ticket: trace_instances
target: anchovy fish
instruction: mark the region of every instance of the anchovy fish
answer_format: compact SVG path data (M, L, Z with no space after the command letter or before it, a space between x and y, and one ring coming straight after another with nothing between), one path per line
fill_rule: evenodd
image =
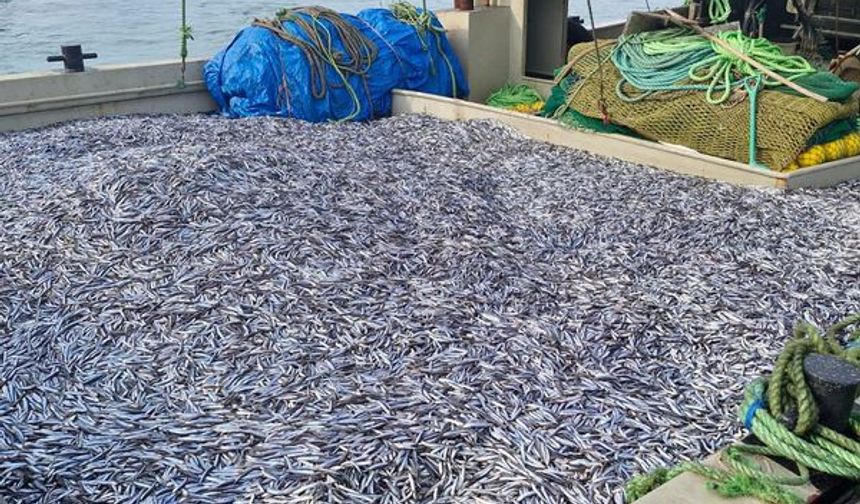
M742 434L734 415L747 381L767 371L799 317L824 325L860 308L860 181L830 189L784 192L736 187L672 174L526 139L504 125L488 121L447 122L423 116L402 116L368 123L315 125L276 118L226 119L207 115L107 117L0 135L0 502L393 503L622 503L622 484L637 472L700 457Z

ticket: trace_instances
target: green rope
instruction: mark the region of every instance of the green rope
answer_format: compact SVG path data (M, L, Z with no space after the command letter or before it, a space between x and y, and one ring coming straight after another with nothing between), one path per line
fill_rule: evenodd
M709 7L709 16L712 24L716 24L725 23L730 17L732 12L730 0L711 0Z
M570 90L581 79L575 72L571 72L560 78L559 82L552 87L550 95L547 99L541 116L556 119L566 126L578 130L621 134L638 138L642 137L628 128L614 123L606 124L601 120L589 117L568 106L567 103ZM562 75L562 70L558 70L557 76Z
M673 28L665 30L650 32L643 32L630 36L621 37L611 54L612 62L622 75L616 86L616 95L625 102L634 102L642 100L657 92L707 90L707 87L682 83L689 80L691 69L696 62L705 60L713 55L710 42L682 28ZM625 90L625 86L629 83L643 93L632 97Z
M730 0L711 0L709 4L709 12L708 12L711 24L716 24L725 23L730 18L732 11ZM690 4L690 0L685 0L684 5L689 6Z
M253 24L270 30L278 36L299 48L304 54L310 67L311 79L311 94L316 99L322 99L328 91L330 85L326 76L328 67L333 69L339 80L337 85L346 89L353 103L353 110L346 116L335 121L342 122L354 119L361 111L362 105L358 94L349 81L349 76L354 75L362 78L366 95L370 96L366 77L378 54L378 47L358 29L345 20L335 11L322 7L301 7L279 10L274 20L264 20L256 19ZM338 38L344 46L343 53L334 47L334 36L323 20L327 21L335 30ZM292 34L283 27L286 22L295 26L307 39Z
M179 87L185 87L186 81L186 61L188 54L188 41L193 39L191 26L187 22L187 15L186 0L181 0L181 15L180 40L181 78L180 76Z
M717 43L683 28L672 28L653 32L644 32L620 38L612 54L612 60L622 75L622 79L617 83L616 92L620 99L627 102L637 102L659 92L705 91L706 101L713 105L723 104L730 99L733 91L743 86L745 77L759 77L761 72ZM716 35L735 49L747 55L771 70L790 80L794 80L815 73L815 68L802 57L784 55L779 47L764 39L753 39L738 31L725 31ZM763 87L776 87L782 85L777 81L764 76ZM631 95L625 89L628 84L639 90L641 94Z
M390 9L395 18L416 28L422 36L427 32L443 32L439 28L433 25L433 21L432 14L425 7L420 10L410 3L403 1L392 3ZM422 37L423 47L427 50L429 46Z
M506 84L503 88L495 92L487 99L486 104L498 108L512 108L521 105L532 105L543 102L542 96L535 90L529 86L521 84L521 85Z
M452 95L455 99L458 94L456 76L453 65L443 49L442 44L442 36L445 32L444 28L434 25L434 15L427 9L426 0L424 0L420 12L413 4L403 1L395 2L389 8L396 19L413 27L416 31L424 51L428 53L430 46L430 37L434 38L438 53L441 55L449 71L452 84ZM431 56L431 75L436 75L436 64Z
M860 481L860 417L851 418L852 436L846 436L818 424L818 409L804 373L803 364L805 357L812 353L833 355L860 367L860 314L855 314L834 325L824 333L809 323L801 323L796 326L793 339L779 356L770 377L754 380L746 389L738 417L765 446L737 444L724 451L722 460L730 470L717 469L698 463L683 463L671 469L660 469L631 479L624 491L630 503L683 472L693 472L710 480L709 486L727 497L753 497L770 504L801 504L803 499L781 487L803 485L809 481L809 469L850 480ZM750 456L755 454L792 460L798 467L798 476L778 477L765 472ZM793 426L786 426L780 419L797 416Z

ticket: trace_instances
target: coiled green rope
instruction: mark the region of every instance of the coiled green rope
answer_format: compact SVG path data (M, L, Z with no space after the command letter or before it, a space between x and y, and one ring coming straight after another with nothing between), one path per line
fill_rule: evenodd
M713 105L722 104L729 100L734 90L742 87L746 78L760 76L761 72L720 45L683 28L672 28L653 32L644 32L621 38L612 53L612 61L622 75L622 79L617 83L616 92L620 99L627 102L641 101L658 92L704 91L707 102ZM779 47L764 39L753 39L738 31L725 31L717 35L726 43L789 80L794 80L817 72L803 57L783 55ZM763 78L763 87L776 87L782 84L772 79ZM625 90L628 84L641 91L639 95L631 95Z
M507 83L504 87L490 95L486 101L486 104L497 108L513 108L520 105L531 105L544 102L542 96L534 89L529 86L523 84L517 85Z
M666 30L651 32L644 32L621 38L611 53L612 62L623 76L616 86L616 92L619 98L627 102L640 101L657 92L676 91L707 90L707 87L685 83L690 77L690 71L693 65L714 55L709 41L683 28L671 28ZM633 97L624 91L627 83L643 92Z
M730 17L732 12L730 0L711 0L709 4L709 17L712 24L716 24L725 23ZM691 0L685 0L684 6L685 5L689 6Z
M709 7L709 15L712 24L725 23L730 17L732 12L730 0L711 0Z
M671 469L662 469L632 479L624 489L628 501L633 502L667 481L684 472L693 472L710 480L710 486L725 496L750 496L771 504L802 504L802 499L780 486L802 485L809 481L809 469L851 480L860 480L860 418L851 418L852 435L844 435L818 424L818 408L806 379L803 367L805 356L814 353L833 355L860 367L860 314L855 314L830 327L824 334L813 325L803 322L796 326L793 339L779 356L770 377L755 380L747 387L738 417L765 446L738 444L725 450L723 460L730 468L729 472L696 463L683 463ZM750 453L789 459L797 464L800 476L783 478L767 474L750 458ZM797 419L792 426L785 425L781 420L796 415Z

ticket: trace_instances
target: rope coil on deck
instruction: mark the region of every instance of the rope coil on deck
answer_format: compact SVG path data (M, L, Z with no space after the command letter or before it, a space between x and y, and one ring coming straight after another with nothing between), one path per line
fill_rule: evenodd
M730 470L717 469L700 463L687 462L670 469L660 469L632 479L625 489L627 500L632 502L683 472L692 472L709 479L710 487L726 497L749 496L770 504L802 504L803 499L782 487L808 484L810 469L849 480L860 481L860 417L851 417L849 436L819 424L819 409L804 373L804 359L812 353L835 356L860 368L860 313L843 319L823 333L813 325L803 322L796 326L793 339L779 356L770 377L756 379L747 386L744 399L737 417L765 446L737 444L727 449L721 458ZM782 477L766 473L749 455L761 455L788 459L797 464L799 475ZM796 417L795 421L784 420Z
M716 43L683 28L672 28L653 32L643 32L621 38L612 53L612 61L622 75L616 86L618 98L628 102L640 101L657 92L705 91L708 104L717 105L725 103L730 99L733 90L742 88L746 77L760 77L762 72ZM773 71L790 80L817 73L815 68L802 57L783 55L779 47L764 39L749 38L739 31L726 31L718 34L719 39ZM779 87L781 83L765 76L762 85L769 87ZM639 95L631 96L624 90L628 84L640 91Z

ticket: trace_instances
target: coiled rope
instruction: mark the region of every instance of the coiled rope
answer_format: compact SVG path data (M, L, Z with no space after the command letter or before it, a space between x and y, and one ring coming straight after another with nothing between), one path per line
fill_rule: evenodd
M536 114L542 110L544 103L542 96L534 89L527 85L522 84L516 85L509 83L489 96L486 101L486 104L496 108L506 109L529 114Z
M303 52L310 68L311 93L314 99L324 99L330 86L344 87L348 92L353 103L353 109L347 116L338 120L338 122L353 120L361 111L361 101L356 91L349 82L349 77L354 75L362 78L366 96L370 96L366 77L378 54L378 47L357 28L344 19L335 11L322 7L302 7L290 9L283 9L277 13L275 19L269 20L254 19L253 24L270 30L284 40L296 46ZM326 68L331 67L338 77L339 83L329 85ZM296 35L284 28L287 23L293 25L302 36ZM344 51L337 50L333 45L335 35L343 45ZM323 20L334 28L333 34Z
M429 52L431 42L429 38L433 38L438 52L442 57L449 71L452 84L452 97L456 98L458 96L456 76L453 66L442 47L442 36L445 32L444 28L434 25L434 15L426 8L426 2L421 10L410 3L403 1L392 3L390 9L395 18L402 22L411 26L415 29L424 51ZM430 56L431 68L431 75L437 75L436 61Z
M708 12L711 23L716 24L725 23L730 18L732 11L730 0L711 0L709 3ZM691 2L689 0L685 0L684 5L689 6Z
M698 463L683 463L671 469L662 469L632 479L625 489L628 501L632 502L679 474L689 471L703 476L711 482L710 487L727 497L750 496L771 504L802 504L804 500L780 486L804 485L809 481L809 469L850 480L860 481L860 417L851 418L851 435L841 434L818 423L819 410L807 381L803 366L805 357L813 353L836 356L860 367L860 313L844 319L824 332L804 321L796 326L793 339L779 356L770 377L755 380L746 389L738 417L765 446L737 444L724 451L723 460L730 470L717 469ZM750 458L752 454L789 459L798 466L799 476L779 477L766 473ZM783 419L795 416L796 420L787 426Z
M612 61L623 76L616 86L616 93L621 100L628 102L640 101L658 92L695 91L704 91L706 101L716 106L729 100L733 90L742 87L746 78L760 76L761 72L717 43L683 28L672 28L653 32L644 32L620 38L612 54ZM784 55L778 47L765 39L749 38L739 31L724 31L717 36L729 45L787 79L792 80L815 73L815 68L802 57ZM779 82L764 76L762 85L766 87L781 86ZM628 83L642 93L630 96L625 90Z

